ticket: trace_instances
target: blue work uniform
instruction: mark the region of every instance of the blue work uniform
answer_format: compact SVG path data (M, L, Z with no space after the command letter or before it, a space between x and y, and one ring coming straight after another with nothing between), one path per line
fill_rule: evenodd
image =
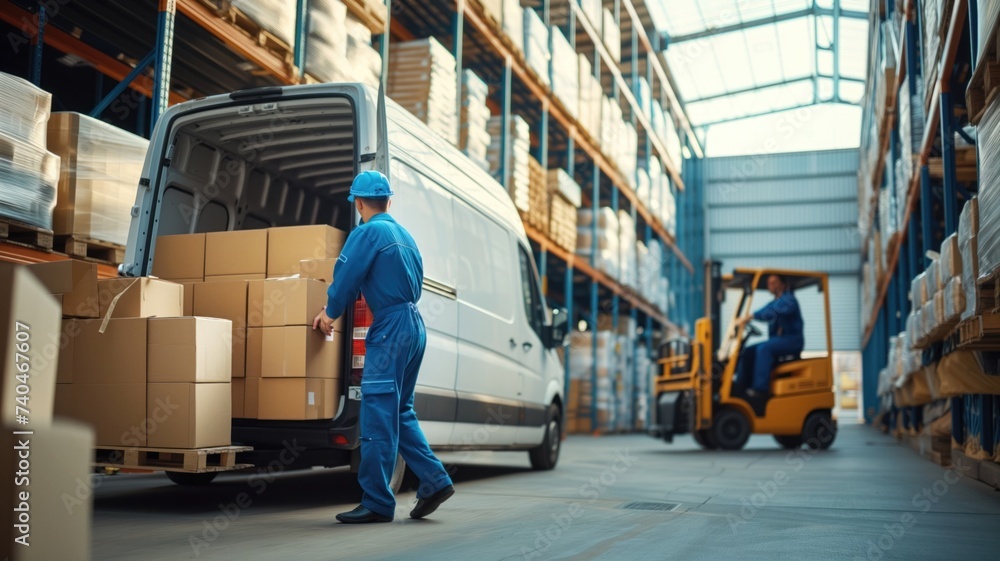
M776 357L801 353L804 346L803 321L799 304L792 291L787 290L767 305L753 314L753 319L767 323L769 339L761 343L749 346L745 349L741 358L741 383L747 386L748 380L754 391L762 393L769 392L771 373Z
M425 325L415 305L421 295L423 275L422 258L411 235L388 214L382 213L354 229L348 237L334 269L334 280L328 291L327 316L336 319L357 299L360 290L375 318L366 336L366 355L361 386L362 398L360 420L361 455L359 481L364 493L361 505L380 515L393 517L395 509L395 499L390 483L398 452L421 481L420 496L426 497L451 484L451 479L441 462L434 456L420 427L413 408L414 390L426 343Z

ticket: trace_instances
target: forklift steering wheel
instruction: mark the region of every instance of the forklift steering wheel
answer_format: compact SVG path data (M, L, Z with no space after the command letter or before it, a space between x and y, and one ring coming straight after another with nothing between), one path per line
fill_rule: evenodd
M747 338L755 336L761 336L762 332L755 327L752 323L747 323L745 327L745 331Z

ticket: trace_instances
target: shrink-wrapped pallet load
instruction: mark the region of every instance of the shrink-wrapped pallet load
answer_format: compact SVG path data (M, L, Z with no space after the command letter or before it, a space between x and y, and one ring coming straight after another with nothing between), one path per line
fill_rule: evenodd
M20 78L0 73L0 159L0 217L17 220L41 228L50 229L52 225L52 213L55 202L60 170L60 158L46 149L46 129L51 107L51 95Z
M389 57L388 95L445 139L454 145L458 145L456 74L455 57L433 37L409 42L394 44Z

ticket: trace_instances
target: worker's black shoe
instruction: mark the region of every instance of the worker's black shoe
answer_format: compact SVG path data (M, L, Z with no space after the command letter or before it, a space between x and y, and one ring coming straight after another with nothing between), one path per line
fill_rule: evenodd
M430 496L426 498L419 498L415 507L410 513L410 518L419 519L427 516L434 512L438 507L455 493L455 489L452 485L448 485Z
M384 522L390 522L394 519L389 516L385 516L374 512L359 504L354 510L336 515L336 518L339 522L347 524L371 523Z

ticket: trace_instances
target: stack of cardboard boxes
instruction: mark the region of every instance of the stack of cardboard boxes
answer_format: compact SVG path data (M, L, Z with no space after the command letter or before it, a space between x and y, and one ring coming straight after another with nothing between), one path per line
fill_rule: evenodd
M526 212L530 211L530 173L529 164L531 144L530 137L530 128L527 122L519 115L511 115L508 128L509 136L509 153L504 154L504 145L502 132L503 126L503 119L499 116L490 118L488 126L491 141L488 152L490 171L497 180L504 184L500 175L503 168L507 167L510 171L510 182L505 187L519 211ZM501 162L501 156L505 156L506 162Z
M90 429L76 423L53 418L56 374L60 343L60 304L27 268L8 264L0 264L0 412L0 445L7 451L0 460L0 471L8 476L0 484L0 502L5 506L0 515L0 557L18 561L89 560L92 501L89 483L94 436Z
M327 288L332 279L333 266L346 238L346 233L327 226L299 226L282 228L157 237L153 266L154 275L186 284L192 296L188 305L192 315L227 319L231 324L230 342L232 369L231 409L233 418L296 420L332 418L340 398L344 335L343 319L336 322L334 336L328 339L312 329L312 321L327 302Z
M550 223L549 234L555 244L567 251L574 251L576 247L577 227L577 209L581 206L582 200L581 188L567 172L559 168L548 170L547 180L551 201Z
M527 221L529 225L544 234L548 235L550 215L549 193L545 168L533 157L529 156L528 164L529 174L529 210L527 214Z
M453 145L458 146L457 74L455 58L450 51L433 38L394 44L390 53L388 83L388 96L398 103Z
M461 99L459 147L463 152L484 169L489 170L489 163L487 158L491 139L488 129L488 125L491 113L486 101L489 95L489 86L471 70L464 70L463 74Z

